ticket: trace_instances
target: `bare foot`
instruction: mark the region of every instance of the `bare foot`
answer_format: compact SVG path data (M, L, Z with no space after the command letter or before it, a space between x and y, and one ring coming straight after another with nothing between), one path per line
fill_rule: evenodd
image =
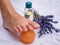
M2 11L3 24L4 28L6 28L10 30L11 32L15 33L23 31L27 31L29 28L29 30L33 30L39 28L39 25L38 24L34 22L29 20L30 19L25 19L27 18L23 17L16 13L10 13L9 11L5 10Z

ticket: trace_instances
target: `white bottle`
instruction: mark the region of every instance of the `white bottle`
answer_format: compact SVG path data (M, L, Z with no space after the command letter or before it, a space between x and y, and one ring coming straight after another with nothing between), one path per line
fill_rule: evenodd
M25 5L25 11L24 9L25 13L24 14L26 18L31 19L29 20L33 20L33 16L34 14L32 7L32 2L26 2Z

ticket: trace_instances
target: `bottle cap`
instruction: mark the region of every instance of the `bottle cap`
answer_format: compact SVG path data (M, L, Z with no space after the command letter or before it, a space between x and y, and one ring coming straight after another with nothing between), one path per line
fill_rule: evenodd
M26 8L32 8L32 2L26 2L25 6L26 4Z

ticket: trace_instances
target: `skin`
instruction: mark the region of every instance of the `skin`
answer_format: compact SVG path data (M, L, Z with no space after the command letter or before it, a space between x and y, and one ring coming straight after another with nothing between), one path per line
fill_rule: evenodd
M10 0L0 0L0 7L2 14L3 23L3 27L14 33L16 33L29 30L33 30L39 28L41 27L37 24L37 23L25 18L25 17L22 16L17 13L14 9L10 2Z

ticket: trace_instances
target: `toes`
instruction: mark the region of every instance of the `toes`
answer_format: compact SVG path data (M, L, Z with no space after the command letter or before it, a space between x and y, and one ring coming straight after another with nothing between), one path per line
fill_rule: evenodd
M31 25L36 29L41 27L35 22L30 22L30 26Z
M15 26L14 28L14 32L19 32L17 28Z
M21 25L21 26L23 30L23 31L27 31L28 30L26 26L27 25Z
M18 24L17 28L19 32L23 31L22 27L19 25Z
M27 28L30 30L34 30L34 28L29 24L28 23Z

